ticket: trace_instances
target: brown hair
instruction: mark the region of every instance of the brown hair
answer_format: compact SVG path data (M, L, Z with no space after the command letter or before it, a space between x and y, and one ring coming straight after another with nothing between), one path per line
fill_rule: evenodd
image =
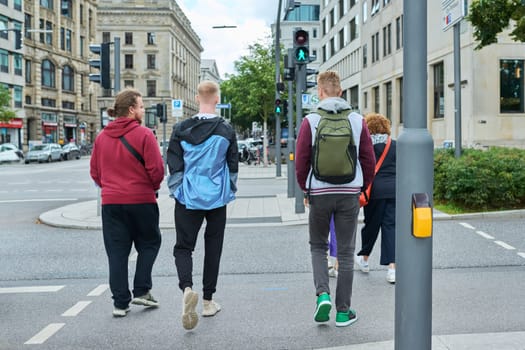
M337 72L333 71L326 71L318 74L317 81L318 87L322 89L327 96L332 97L338 97L341 91L341 87L340 78Z
M116 95L114 106L107 109L107 114L111 117L127 117L129 113L129 108L136 105L137 101L137 98L142 96L138 90L130 88L126 88Z
M209 80L205 80L205 81L200 82L198 86L198 93L200 100L206 103L208 103L213 102L213 98L219 94L219 85L215 82Z
M391 123L386 117L381 114L377 113L371 113L367 114L365 118L370 134L384 134L391 135Z

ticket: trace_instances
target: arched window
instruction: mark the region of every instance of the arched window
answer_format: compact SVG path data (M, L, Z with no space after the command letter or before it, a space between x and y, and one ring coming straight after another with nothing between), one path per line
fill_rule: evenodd
M69 65L65 65L63 69L62 76L62 89L66 91L74 91L74 70Z
M56 87L55 80L55 66L51 61L46 59L42 61L42 77L41 82L42 86L55 88Z

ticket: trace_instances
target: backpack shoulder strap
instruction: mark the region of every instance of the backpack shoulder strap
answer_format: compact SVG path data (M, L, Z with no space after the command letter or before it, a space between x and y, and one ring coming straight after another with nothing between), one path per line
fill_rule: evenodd
M134 157L144 166L145 166L145 162L143 158L128 142L124 136L121 136L119 139L129 151L129 152L133 154Z

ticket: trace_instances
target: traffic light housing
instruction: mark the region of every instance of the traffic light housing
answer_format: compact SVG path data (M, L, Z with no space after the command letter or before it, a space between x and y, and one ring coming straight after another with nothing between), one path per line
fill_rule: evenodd
M282 113L283 115L287 115L288 113L288 101L286 100L283 101Z
M89 46L90 51L96 55L100 55L100 59L90 59L89 63L91 67L96 68L100 70L100 74L89 74L89 80L101 84L101 87L105 89L111 89L110 68L110 43L103 43L101 44L94 44Z
M166 104L162 103L160 103L156 105L156 111L157 117L158 117L160 122L163 123L167 122L166 108Z
M306 30L300 29L296 29L293 34L293 46L294 62L297 64L307 64L309 61L309 34Z
M281 101L280 99L276 99L275 102L275 112L276 114L280 114L282 112Z
M23 42L21 30L17 29L18 30L14 30L15 38L15 49L18 50L22 49L23 45Z

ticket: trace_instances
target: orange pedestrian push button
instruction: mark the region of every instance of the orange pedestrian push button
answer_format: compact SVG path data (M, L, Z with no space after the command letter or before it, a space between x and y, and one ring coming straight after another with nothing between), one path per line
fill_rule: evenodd
M427 193L416 193L412 195L412 215L413 219L412 226L412 233L415 237L420 238L426 238L431 237L432 233L432 209L430 205L429 197Z

